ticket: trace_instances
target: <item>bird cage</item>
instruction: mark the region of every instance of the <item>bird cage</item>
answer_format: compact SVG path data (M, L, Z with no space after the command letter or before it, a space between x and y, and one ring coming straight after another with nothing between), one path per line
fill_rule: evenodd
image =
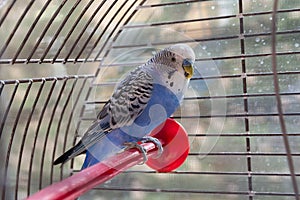
M88 191L79 199L250 199L299 199L300 153L300 83L299 79L300 69L300 0L118 0L62 0L0 0L0 132L0 178L0 194L2 199L24 199L45 187L79 172L84 156L76 158L60 167L52 164L54 160L79 140L110 96L116 84L127 71L143 63L159 50L172 44L183 43L190 45L196 53L195 72L182 105L171 117L181 123L188 133L191 152L182 166L171 173L157 173L145 165L134 166L108 181Z

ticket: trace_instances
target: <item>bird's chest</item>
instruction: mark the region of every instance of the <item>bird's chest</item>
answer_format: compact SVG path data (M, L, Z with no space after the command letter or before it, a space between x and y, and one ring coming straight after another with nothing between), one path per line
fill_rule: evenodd
M137 118L132 125L130 125L129 129L134 129L136 134L140 136L147 134L163 122L174 113L179 106L180 105L181 97L175 94L167 88L159 84L154 84L153 91L150 99L146 107L143 111Z
M153 117L156 116L158 117L162 115L166 114L167 117L170 117L176 110L179 106L183 96L183 93L179 91L175 93L176 92L172 91L164 86L159 84L154 84L153 92L145 110L148 115ZM162 107L162 110L156 110L155 106ZM155 111L157 112L152 112Z

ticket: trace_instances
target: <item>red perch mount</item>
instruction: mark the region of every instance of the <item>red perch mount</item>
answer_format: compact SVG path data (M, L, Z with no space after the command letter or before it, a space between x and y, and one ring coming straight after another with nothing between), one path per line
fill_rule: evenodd
M176 169L183 164L188 155L189 151L189 143L187 134L183 127L176 121L172 119L167 119L165 123L161 125L152 131L151 136L156 138L163 142L164 150L161 156L156 159L150 156L146 164L150 167L155 170L159 172L170 172Z

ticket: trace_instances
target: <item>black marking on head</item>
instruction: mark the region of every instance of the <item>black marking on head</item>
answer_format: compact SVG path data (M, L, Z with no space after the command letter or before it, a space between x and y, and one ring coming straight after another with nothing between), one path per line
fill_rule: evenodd
M171 82L170 85L172 88L174 84L174 82Z
M174 62L176 62L176 58L174 57L173 57L170 59Z
M168 77L168 79L172 79L170 78L174 75L175 71L176 70L169 72Z

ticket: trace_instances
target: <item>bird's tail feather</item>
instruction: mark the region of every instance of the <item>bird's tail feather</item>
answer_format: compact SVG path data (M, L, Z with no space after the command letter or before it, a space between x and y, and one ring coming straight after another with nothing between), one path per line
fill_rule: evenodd
M95 159L89 151L86 152L86 157L82 166L81 170L82 170L90 166L91 166L92 161L95 160Z
M59 163L63 164L76 156L86 152L86 149L84 144L80 141L79 143L70 149L58 158L53 162L54 165L61 164Z

